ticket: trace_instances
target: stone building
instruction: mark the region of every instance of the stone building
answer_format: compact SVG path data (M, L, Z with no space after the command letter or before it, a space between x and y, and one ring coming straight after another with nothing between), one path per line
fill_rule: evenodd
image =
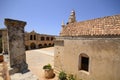
M105 17L89 20L78 22L75 19L75 13L76 12L72 11L68 22L67 24L62 23L62 29L59 37L56 37L55 46L55 47L54 66L56 71L60 71L62 70L66 72L68 74L73 74L75 77L76 75L77 80L81 79L84 80L120 80L120 38L120 15L107 16Z
M37 33L34 31L30 32L25 32L25 36L24 37L26 50L31 49L35 49L45 47L49 47L54 46L54 37L56 37L52 35L42 34ZM2 38L3 48L4 46L3 50L4 49L3 51L6 53L8 53L7 50L8 52L8 47L7 34L7 29L3 28L4 29L0 29L0 35Z
M41 34L37 33L34 31L33 31L29 33L27 31L25 34L25 41L26 49L34 49L38 48L47 47L54 46L54 42L53 39L54 41L54 36L52 35Z

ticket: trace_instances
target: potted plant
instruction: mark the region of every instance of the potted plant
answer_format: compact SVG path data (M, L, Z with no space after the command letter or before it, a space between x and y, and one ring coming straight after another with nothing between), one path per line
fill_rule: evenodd
M43 66L45 77L45 78L49 79L54 77L55 75L53 71L53 69L51 65L49 64Z
M63 71L60 72L58 78L59 76L59 80L67 80L67 74Z

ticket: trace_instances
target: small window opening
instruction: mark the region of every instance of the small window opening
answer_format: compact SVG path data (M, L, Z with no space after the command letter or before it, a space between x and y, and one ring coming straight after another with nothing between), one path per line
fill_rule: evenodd
M82 53L81 55L80 53L79 60L79 64L78 69L80 70L89 71L89 56L86 54Z
M34 35L34 40L36 40L36 35Z
M30 40L32 40L32 35L30 35Z
M88 70L89 62L89 58L85 57L81 57L81 70L89 71Z

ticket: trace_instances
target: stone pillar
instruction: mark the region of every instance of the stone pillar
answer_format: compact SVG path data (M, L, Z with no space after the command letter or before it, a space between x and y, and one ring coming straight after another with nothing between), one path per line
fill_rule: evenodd
M9 51L8 49L10 56L10 67L13 68L14 73L15 72L19 72L24 73L28 71L28 64L26 62L25 46L24 41L24 27L26 24L26 22L15 20L9 19L5 19L5 25L6 25L8 30L9 48L8 47Z

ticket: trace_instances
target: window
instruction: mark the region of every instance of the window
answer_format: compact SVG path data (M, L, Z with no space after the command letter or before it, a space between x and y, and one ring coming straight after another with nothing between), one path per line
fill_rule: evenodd
M89 71L89 56L85 54L81 53L83 54L80 54L79 59L79 70L82 70Z
M36 35L34 35L34 40L36 40Z
M41 37L41 41L44 41L45 40L44 37Z
M32 40L32 35L30 35L30 40Z
M49 41L49 37L46 37L46 40Z
M53 41L53 37L51 37L51 41Z

